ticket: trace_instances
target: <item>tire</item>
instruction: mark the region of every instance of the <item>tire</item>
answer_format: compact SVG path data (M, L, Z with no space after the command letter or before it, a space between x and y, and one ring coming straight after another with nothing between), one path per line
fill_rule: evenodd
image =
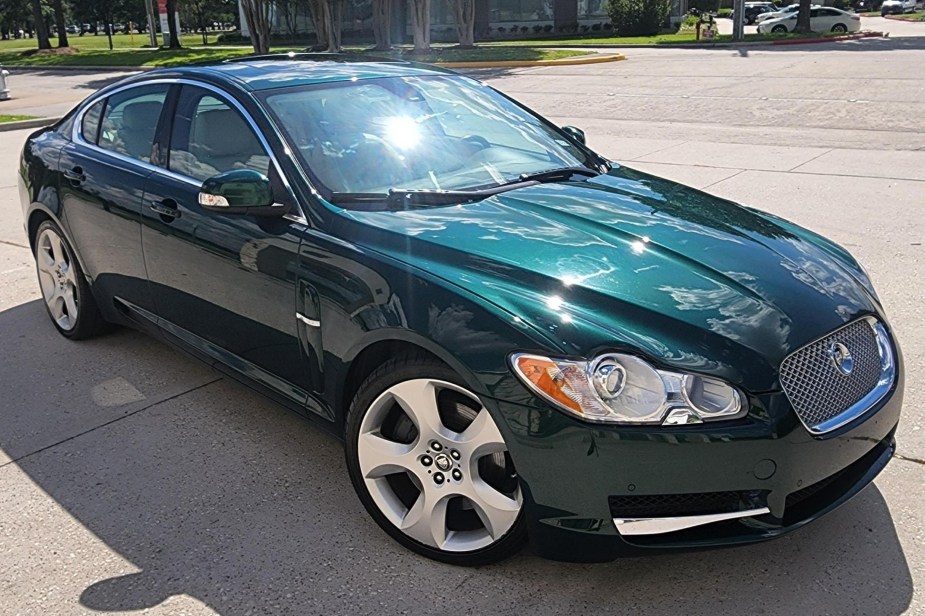
M428 558L455 565L476 566L497 562L515 554L527 539L520 482L494 419L453 370L428 356L408 355L389 359L363 382L349 409L346 430L346 459L351 480L363 506L380 527L400 544Z
M779 24L773 27L771 31L773 33L785 33L788 31L787 30L786 26Z
M60 228L53 221L47 220L40 224L36 232L34 242L34 254L38 279L46 310L53 324L60 334L72 340L90 339L103 331L105 324L86 279L72 249Z
M846 33L847 31L847 27L843 24L838 23L838 24L833 25L831 29L832 32L842 33Z

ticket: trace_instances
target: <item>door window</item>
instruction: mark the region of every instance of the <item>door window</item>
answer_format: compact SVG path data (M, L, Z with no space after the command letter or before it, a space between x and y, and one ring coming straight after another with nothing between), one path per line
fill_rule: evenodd
M132 88L112 95L107 100L100 127L98 145L103 148L119 153L144 162L151 162L155 134L160 116L167 94L169 86L164 84Z
M82 120L81 129L81 135L83 139L89 143L96 144L98 137L101 115L105 100L93 104L84 115Z
M179 98L171 135L168 168L177 173L202 181L223 172L238 169L251 169L269 176L269 157L250 126L240 112L205 89L184 85Z

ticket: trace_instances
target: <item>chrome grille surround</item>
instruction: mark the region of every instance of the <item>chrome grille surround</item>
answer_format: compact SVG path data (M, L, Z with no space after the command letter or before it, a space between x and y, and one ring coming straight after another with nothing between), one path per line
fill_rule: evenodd
M884 325L872 317L862 317L789 354L781 364L780 377L784 392L804 426L813 434L823 434L844 425L863 414L887 394L895 381L896 367L892 343ZM850 351L851 370L846 374L839 368L839 362L831 353L836 348Z

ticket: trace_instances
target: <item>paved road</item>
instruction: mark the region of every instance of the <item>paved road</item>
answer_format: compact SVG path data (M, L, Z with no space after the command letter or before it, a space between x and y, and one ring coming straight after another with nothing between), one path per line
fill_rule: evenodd
M910 41L745 51L639 50L628 62L584 67L487 72L479 76L561 122L588 128L593 146L628 163L794 219L847 245L870 269L906 353L908 405L899 433L900 454L873 486L825 519L778 541L735 550L623 560L607 565L573 565L540 560L525 552L508 562L478 570L455 569L419 559L399 549L366 518L348 483L340 444L291 415L151 339L125 330L88 343L68 343L54 333L38 300L15 188L16 153L26 133L0 134L0 339L4 356L0 386L0 613L67 614L148 609L153 614L611 614L876 614L925 613L925 560L922 414L914 401L923 394L925 367L922 296L925 175L925 76L925 43Z

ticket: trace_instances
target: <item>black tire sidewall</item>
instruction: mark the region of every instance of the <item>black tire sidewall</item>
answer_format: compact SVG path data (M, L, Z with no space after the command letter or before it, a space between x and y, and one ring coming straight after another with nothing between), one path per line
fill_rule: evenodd
M362 419L378 396L387 389L403 381L424 378L447 381L469 390L460 377L446 365L427 357L411 357L394 358L388 361L370 375L360 387L349 409L346 424L346 461L351 480L358 496L367 511L380 527L394 539L404 546L428 558L450 564L464 566L476 566L490 564L505 559L520 550L526 538L526 525L523 507L513 526L503 537L486 547L468 552L448 552L425 545L407 536L386 518L370 495L359 467L357 444Z

